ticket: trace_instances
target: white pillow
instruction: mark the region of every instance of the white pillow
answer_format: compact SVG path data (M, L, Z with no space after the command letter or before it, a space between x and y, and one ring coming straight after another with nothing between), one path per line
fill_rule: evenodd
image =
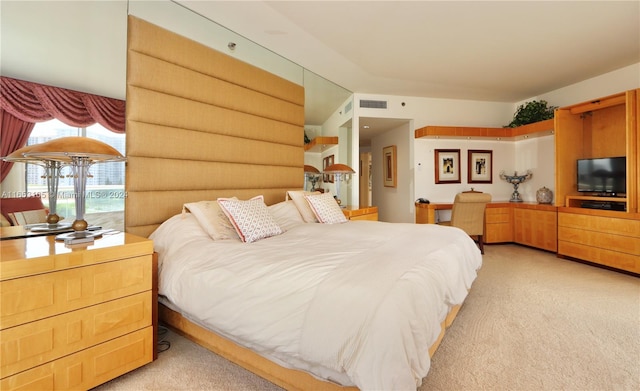
M271 205L267 207L272 216L278 225L285 231L287 231L293 227L299 224L304 224L305 222L299 212L293 201L289 200L290 201L284 201Z
M204 230L214 240L234 239L238 237L234 228L225 214L221 209L217 201L199 201L201 202L188 203L183 205L183 213L187 210L196 217L197 220Z
M319 222L326 224L344 223L348 221L339 205L330 193L323 193L325 194L311 195L305 195L305 198Z
M304 221L308 223L317 223L318 221L314 213L311 209L308 203L305 199L305 195L318 194L322 194L318 192L298 191L287 191L287 196L293 201Z
M223 211L227 216L243 242L250 243L265 238L281 234L284 232L270 214L263 200L263 196L258 196L246 201L219 198L218 202Z

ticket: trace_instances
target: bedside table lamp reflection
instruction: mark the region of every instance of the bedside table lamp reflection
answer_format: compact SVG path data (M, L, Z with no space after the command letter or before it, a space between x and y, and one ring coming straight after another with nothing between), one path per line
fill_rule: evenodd
M321 175L320 171L316 168L314 166L308 165L304 165L305 189L306 187L307 180L311 184L311 188L309 191L313 192L317 190L315 186L319 182Z
M61 173L64 163L57 161L30 157L26 157L25 154L31 152L36 145L29 145L15 151L2 160L9 162L36 164L43 167L45 172L43 177L46 178L47 186L48 206L49 212L46 218L46 223L36 228L43 230L58 230L71 227L71 223L60 223L61 218L57 213L57 202L59 178L62 177Z
M323 174L334 175L335 179L336 187L336 199L339 205L341 203L340 198L340 184L343 180L347 182L351 179L351 175L356 172L348 166L343 164L336 163L325 168Z

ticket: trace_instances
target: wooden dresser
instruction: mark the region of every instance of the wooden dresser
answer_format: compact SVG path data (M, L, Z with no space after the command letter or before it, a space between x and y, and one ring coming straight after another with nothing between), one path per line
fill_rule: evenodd
M151 240L123 233L97 238L93 244L67 246L51 236L34 237L0 241L0 390L36 390L89 389L150 362L154 359L157 304L157 261L153 254L153 244Z

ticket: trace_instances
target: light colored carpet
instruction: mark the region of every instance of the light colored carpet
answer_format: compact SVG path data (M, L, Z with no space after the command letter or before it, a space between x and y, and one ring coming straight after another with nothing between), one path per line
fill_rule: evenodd
M640 278L561 259L552 254L516 245L493 245L485 247L484 264L461 311L432 359L432 368L418 390L640 390ZM121 390L281 390L277 386L265 381L174 333L168 332L166 339L171 342L171 349L160 354L157 361L96 388L100 391Z

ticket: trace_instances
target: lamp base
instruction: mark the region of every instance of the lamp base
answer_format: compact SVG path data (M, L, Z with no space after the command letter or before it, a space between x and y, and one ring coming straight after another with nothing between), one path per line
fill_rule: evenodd
M71 223L55 223L53 224L44 223L36 225L30 227L30 230L34 232L51 232L58 231L67 230L71 229Z
M94 239L102 235L98 233L87 231L73 231L75 232L64 233L56 236L56 240L63 241L67 244L92 243Z

